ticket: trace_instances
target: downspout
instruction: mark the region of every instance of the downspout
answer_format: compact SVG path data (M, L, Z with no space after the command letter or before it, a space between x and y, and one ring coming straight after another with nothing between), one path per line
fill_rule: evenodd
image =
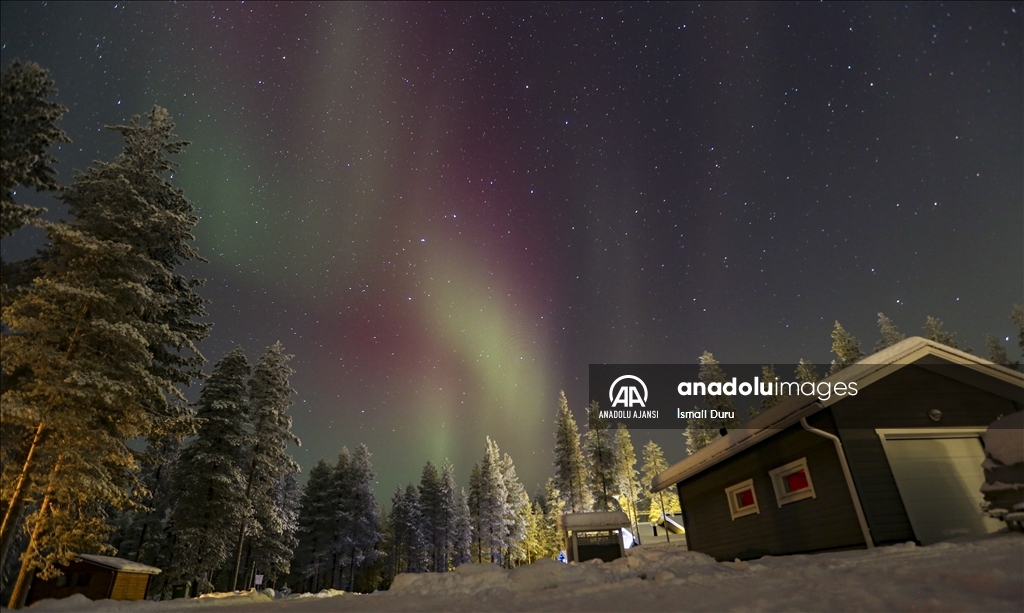
M852 477L845 455L841 441L837 436L822 430L811 427L806 420L806 418L801 418L800 423L805 430L811 433L831 440L834 444L846 481L865 542L868 548L874 548L874 544L870 532L863 510L858 493L854 484Z

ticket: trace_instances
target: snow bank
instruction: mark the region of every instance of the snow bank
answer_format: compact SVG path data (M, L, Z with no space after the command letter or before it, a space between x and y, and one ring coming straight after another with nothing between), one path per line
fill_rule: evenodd
M203 594L197 599L186 598L161 601L129 601L105 600L93 601L80 594L62 599L47 599L36 601L26 609L33 612L53 612L76 611L103 613L119 613L175 611L185 611L230 606L251 606L258 603L268 603L275 600L269 596L252 591L237 593L232 592Z
M997 420L991 424L983 436L985 446L986 458L982 465L986 482L979 488L984 497L982 509L986 515L1006 522L1011 529L1024 530L1024 412L1018 411Z
M261 600L234 600L230 597L139 603L90 602L81 597L40 603L31 611L177 611L229 604L239 605L229 610L273 613L435 611L727 611L1024 611L1024 535L1004 532L980 538L964 538L920 548L911 543L872 549L819 554L770 557L747 561L718 563L706 555L687 551L676 544L653 544L631 549L627 557L607 564L596 561L568 565L548 560L510 570L479 564L463 565L453 573L398 575L391 591L364 595L324 592Z

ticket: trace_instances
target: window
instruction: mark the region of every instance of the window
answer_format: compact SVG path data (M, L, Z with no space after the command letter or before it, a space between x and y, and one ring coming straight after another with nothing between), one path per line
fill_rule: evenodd
M809 498L817 498L808 468L806 458L802 458L768 472L771 477L777 501L780 508L786 504Z
M733 520L748 515L760 513L759 507L757 501L752 479L748 480L730 487L726 488L725 492L729 503L730 513Z
M77 576L76 586L89 586L91 579L91 573L82 573Z

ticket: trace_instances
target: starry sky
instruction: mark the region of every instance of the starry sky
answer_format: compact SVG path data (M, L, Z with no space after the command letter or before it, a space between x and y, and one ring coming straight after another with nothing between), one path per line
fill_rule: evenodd
M869 349L877 339L876 314L883 310L905 333L918 334L927 314L940 317L961 343L983 353L986 332L1008 339L1017 356L1009 307L1024 300L1024 110L1022 3L636 4L3 2L0 56L38 62L50 70L68 112L61 124L75 142L56 151L61 178L120 151L118 135L101 130L160 104L173 112L179 135L192 142L173 180L198 206L197 247L210 263L196 266L215 329L200 348L212 363L240 343L253 361L277 339L294 355L294 430L304 442L294 455L304 467L365 442L373 454L379 497L418 477L424 462L451 460L463 485L489 434L512 456L528 492L550 475L557 394L563 388L583 429L589 363L692 363L706 349L724 363L829 362L832 324L837 319ZM650 437L662 443L670 463L686 454L677 431L633 432L637 449ZM2 244L6 260L30 254L41 235L27 229Z

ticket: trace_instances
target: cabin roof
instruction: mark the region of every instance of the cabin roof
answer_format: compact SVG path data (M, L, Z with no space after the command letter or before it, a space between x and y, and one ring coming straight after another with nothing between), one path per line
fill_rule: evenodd
M866 357L846 368L820 380L835 383L857 383L859 391L905 366L913 364L929 366L956 364L966 367L960 378L973 385L985 385L986 389L1000 395L1009 395L1017 402L1024 400L1024 373L1001 366L979 357L921 337L911 337ZM742 428L730 431L693 455L687 457L656 476L651 483L652 492L658 492L708 469L813 414L846 398L833 395L825 402L813 396L794 396L782 401L754 418Z
M623 511L608 511L604 512L571 513L560 515L557 520L559 528L563 530L579 531L600 530L615 530L630 525L630 521Z
M84 561L92 563L102 567L121 572L158 575L163 571L158 568L126 559L109 556L89 554L77 554L77 557Z

